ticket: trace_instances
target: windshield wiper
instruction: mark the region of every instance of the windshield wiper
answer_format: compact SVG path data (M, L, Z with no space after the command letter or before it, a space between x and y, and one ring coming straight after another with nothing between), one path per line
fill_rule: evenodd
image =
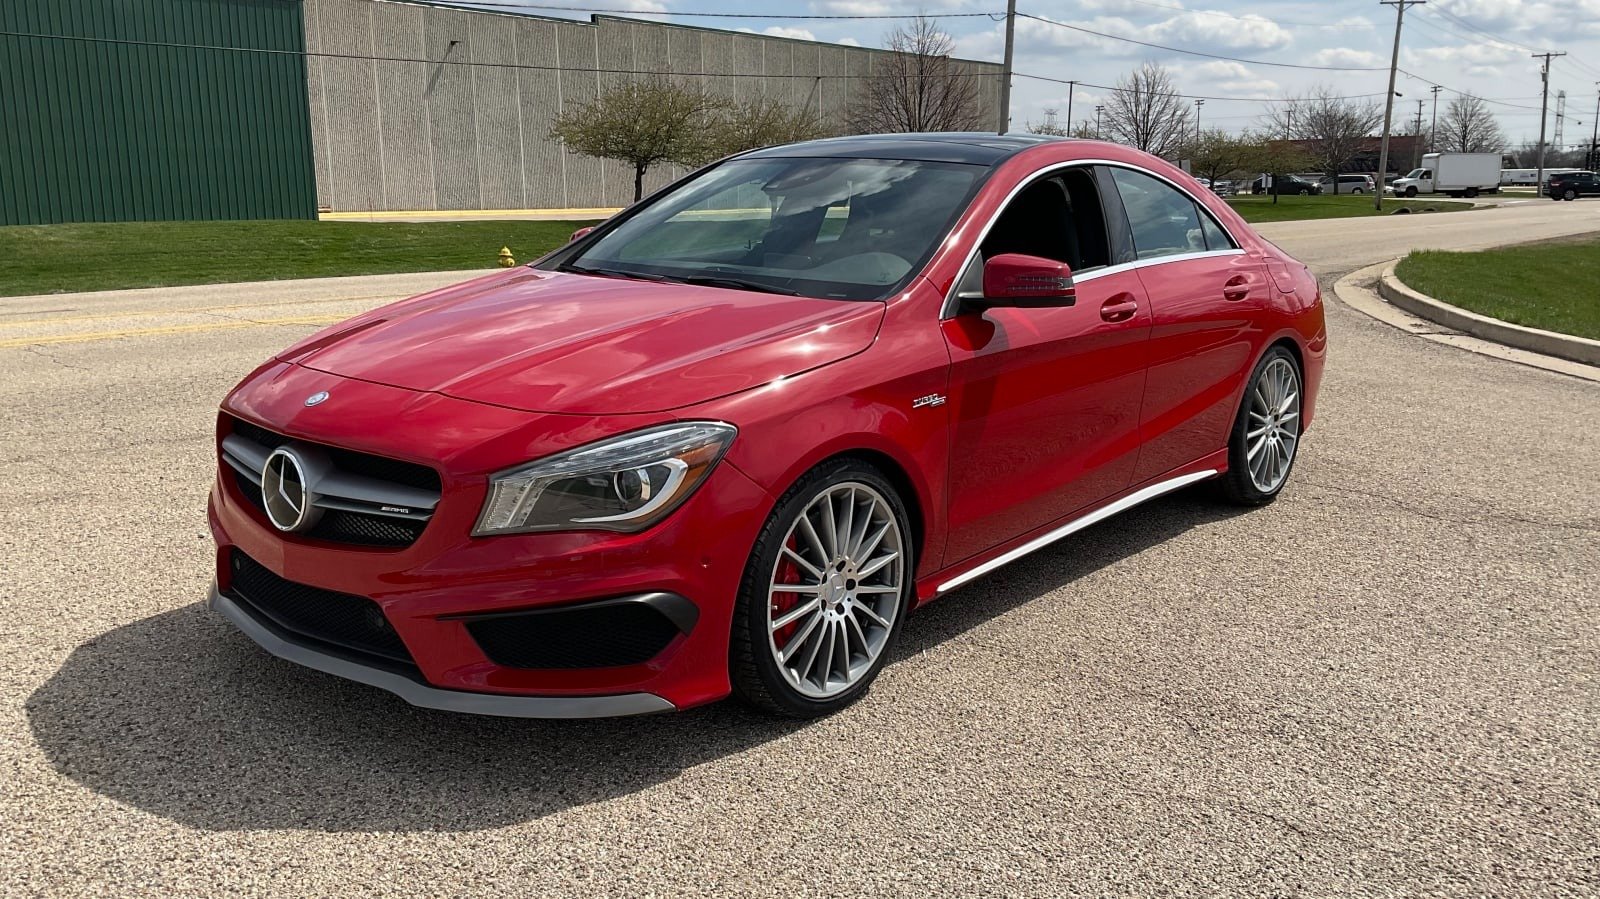
M569 263L558 267L558 271L569 273L614 277L657 282L670 280L664 276L660 275L615 269L581 266Z
M689 275L676 277L671 280L689 284L734 289L740 289L791 296L800 296L799 292L790 289L752 280L720 275Z

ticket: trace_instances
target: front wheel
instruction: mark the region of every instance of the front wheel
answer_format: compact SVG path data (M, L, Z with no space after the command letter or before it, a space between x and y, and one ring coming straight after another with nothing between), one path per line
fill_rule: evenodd
M1414 186L1408 186L1405 190L1405 196L1412 199L1418 195L1418 189Z
M1577 197L1576 191L1572 189L1567 189L1563 194L1562 199L1566 201L1574 201Z
M1302 382L1300 369L1293 354L1280 345L1270 350L1258 364L1248 384L1229 440L1229 470L1220 482L1224 498L1236 504L1254 506L1270 502L1285 485L1296 456L1301 429Z
M800 718L819 717L846 706L863 694L882 668L902 624L913 588L913 545L904 501L877 469L859 460L843 459L814 468L783 495L759 535L746 568L736 606L730 649L730 674L735 693L747 703L772 714Z

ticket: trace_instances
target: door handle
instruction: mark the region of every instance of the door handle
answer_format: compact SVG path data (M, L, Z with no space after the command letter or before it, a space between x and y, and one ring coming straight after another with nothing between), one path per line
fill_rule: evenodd
M1138 309L1137 301L1129 294L1123 293L1110 298L1102 305L1100 312L1101 318L1108 322L1121 322L1133 318Z
M1250 287L1249 277L1242 275L1236 275L1225 282L1223 293L1224 299L1228 301L1240 301L1248 298Z

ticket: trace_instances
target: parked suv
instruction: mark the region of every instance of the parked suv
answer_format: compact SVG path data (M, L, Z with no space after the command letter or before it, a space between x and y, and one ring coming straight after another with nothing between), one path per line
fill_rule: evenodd
M1251 194L1261 194L1269 192L1267 185L1269 181L1273 182L1272 191L1280 195L1286 194L1305 195L1320 195L1323 191L1322 185L1296 175L1281 175L1274 179L1264 176L1256 178L1251 184Z
M1600 195L1600 177L1593 172L1583 171L1564 173L1550 176L1547 181L1547 195L1553 200L1565 200L1570 201L1586 195Z
M1375 191L1375 178L1369 174L1342 174L1337 177L1337 182L1331 177L1325 177L1321 182L1324 191L1339 194L1369 194Z

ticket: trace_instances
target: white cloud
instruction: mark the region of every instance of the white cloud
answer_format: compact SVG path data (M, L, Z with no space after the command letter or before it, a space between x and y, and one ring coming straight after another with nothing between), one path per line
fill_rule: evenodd
M770 26L763 29L762 33L771 36L813 41L817 39L813 32L804 28L780 26Z
M1186 48L1206 51L1220 48L1227 49L1275 50L1286 47L1294 41L1291 33L1271 20L1255 14L1247 14L1236 18L1191 14L1182 14L1145 28L1141 37L1166 43L1176 43Z
M860 41L850 37L845 37L836 42L842 45L855 47L859 47L863 46Z
M1383 62L1382 56L1374 52L1345 47L1330 47L1317 51L1308 58L1311 65L1345 67L1380 67Z
M1269 95L1278 91L1280 86L1277 82L1261 76L1240 63L1225 61L1212 61L1181 70L1178 76L1188 92L1215 93L1226 95L1252 96Z
M811 8L820 14L843 15L885 15L895 12L891 4L882 0L820 0L811 4Z

